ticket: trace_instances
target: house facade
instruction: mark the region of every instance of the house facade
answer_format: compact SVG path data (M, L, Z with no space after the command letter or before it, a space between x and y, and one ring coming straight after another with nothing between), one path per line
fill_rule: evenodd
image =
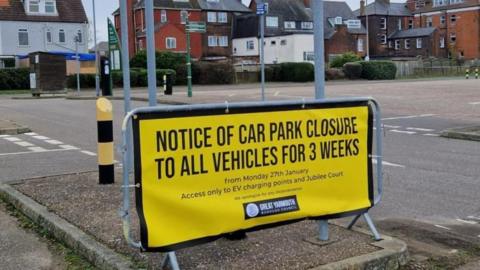
M202 22L206 23L206 33L191 33L191 52L193 57L197 59L208 60L220 60L229 58L231 55L231 49L232 29L234 18L239 14L249 13L251 11L236 0L154 0L154 7L155 35L155 46L158 51L169 51L183 53L187 52L185 27L187 16L189 21ZM146 48L145 13L145 4L143 0L138 1L132 0L127 1L129 33L129 50L131 58L137 52ZM114 12L115 22L115 26L119 34L121 34L119 10Z
M480 59L480 1L476 0L434 0L426 2L415 0L409 0L407 3L408 7L413 11L415 27L433 27L437 29L438 33L435 39L435 44L439 49L439 56L461 59Z
M272 64L286 62L314 62L313 16L310 7L310 1L288 0L268 0L269 12L265 17L265 64ZM340 54L351 51L363 56L366 31L364 27L358 23L355 27L346 26L348 21L357 19L346 3L342 2L324 1L324 14L325 54L328 59ZM260 29L259 17L254 14L249 14L237 18L234 28L233 55L235 62L240 63L254 64L259 62ZM249 8L255 10L256 6L253 0Z
M12 0L0 2L0 57L8 57L28 54L32 52L42 51L43 52L67 52L71 53L76 51L77 45L79 53L88 53L88 20L83 6L81 0Z

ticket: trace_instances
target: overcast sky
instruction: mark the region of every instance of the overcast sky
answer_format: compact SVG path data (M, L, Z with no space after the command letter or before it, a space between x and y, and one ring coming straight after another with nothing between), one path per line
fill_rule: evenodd
M97 29L97 41L107 41L107 17L111 17L111 13L119 7L119 0L96 0L95 3L96 7ZM88 16L89 20L93 23L93 19L92 0L82 0ZM346 0L352 10L358 9L360 0ZM406 2L401 0L395 0L391 2ZM247 3L252 0L242 0L242 2ZM374 0L367 0L368 3ZM93 26L92 31L93 34ZM316 1L318 0L311 0Z

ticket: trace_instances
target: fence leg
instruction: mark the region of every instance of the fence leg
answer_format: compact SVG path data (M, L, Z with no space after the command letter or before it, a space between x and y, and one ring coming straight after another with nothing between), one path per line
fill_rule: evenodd
M171 268L171 269L176 270L180 270L180 267L179 267L175 252L168 252L166 256L164 258L162 262L162 264L161 268L163 269L166 265L170 264Z
M367 223L370 229L374 236L374 238L376 241L380 241L381 239L381 237L376 228L371 218L368 213L364 213L363 216Z
M350 230L351 230L361 216L362 215L359 215L355 216L355 217L348 226L347 228Z
M319 228L319 240L322 241L328 241L329 239L328 224L328 220L321 220L318 222Z

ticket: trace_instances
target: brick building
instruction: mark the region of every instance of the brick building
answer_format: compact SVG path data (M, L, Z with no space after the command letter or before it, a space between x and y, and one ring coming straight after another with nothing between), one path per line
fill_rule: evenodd
M159 51L169 51L182 53L186 52L186 38L185 27L186 15L190 21L201 21L206 23L208 31L204 34L196 33L191 33L191 49L192 57L204 60L218 60L225 59L231 56L231 50L232 27L235 16L239 14L247 13L251 12L248 8L242 5L240 1L234 0L223 0L219 1L205 0L154 0L155 42L156 49ZM144 0L127 0L127 5L129 32L129 52L131 57L137 52L146 48L145 9L145 5ZM120 35L120 18L119 9L113 13L115 20L115 26Z
M415 27L433 27L437 29L438 33L435 37L435 44L438 48L436 56L443 57L449 56L453 58L462 59L480 59L480 0L434 0L426 2L422 0L408 0L407 5L414 15L414 23Z

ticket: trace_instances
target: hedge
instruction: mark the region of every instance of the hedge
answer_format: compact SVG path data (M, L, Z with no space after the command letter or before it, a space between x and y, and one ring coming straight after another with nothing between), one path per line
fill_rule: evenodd
M396 73L396 67L394 63L390 61L360 61L362 68L362 73L361 77L365 79L372 80L391 80L395 79Z
M270 65L265 69L265 73L266 81L302 82L314 81L314 68L313 64L307 62L299 63L294 63L286 62L288 63L283 63L276 65Z
M9 90L26 89L30 89L29 72L29 68L23 68L19 69L0 69L0 90Z
M356 62L350 62L343 65L343 71L348 79L357 79L361 78L362 72L362 66L360 63Z
M235 72L233 66L230 62L194 62L192 66L192 74L194 83L203 84L233 84L235 76Z
M361 58L354 53L352 52L348 52L336 57L331 61L330 66L330 67L335 68L341 68L343 67L345 63L352 62L356 62L361 60Z

